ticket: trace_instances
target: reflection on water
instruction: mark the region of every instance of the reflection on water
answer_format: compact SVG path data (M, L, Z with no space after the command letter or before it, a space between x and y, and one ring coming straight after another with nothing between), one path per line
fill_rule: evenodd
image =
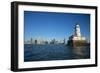
M90 58L90 47L88 46L75 47L71 47L64 45L61 44L57 45L51 44L47 45L49 44L45 45L35 45L25 44L24 47L24 60L25 62L32 61L40 61L55 60L64 60L79 59L86 59Z
M77 59L84 58L89 58L90 57L89 53L90 55L90 47L88 46L82 46L80 47L74 47L73 50L74 55L75 53L75 58L79 58Z

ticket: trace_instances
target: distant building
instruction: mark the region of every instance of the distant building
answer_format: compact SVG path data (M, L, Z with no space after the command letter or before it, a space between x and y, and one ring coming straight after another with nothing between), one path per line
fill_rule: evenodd
M87 42L85 37L81 36L80 25L78 23L75 25L74 34L75 35L70 36L68 41L68 45L75 46L87 45Z
M66 44L66 41L64 37L63 44Z
M52 40L51 40L50 44L56 44L56 40L54 39Z

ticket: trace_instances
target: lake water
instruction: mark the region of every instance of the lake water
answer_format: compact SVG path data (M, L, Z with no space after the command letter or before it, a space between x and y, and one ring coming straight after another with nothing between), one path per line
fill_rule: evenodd
M24 47L24 60L25 62L32 61L43 61L58 60L66 60L81 59L86 59L90 58L90 47L88 46L74 47L75 48L61 44L53 44L41 45L37 45L25 44Z

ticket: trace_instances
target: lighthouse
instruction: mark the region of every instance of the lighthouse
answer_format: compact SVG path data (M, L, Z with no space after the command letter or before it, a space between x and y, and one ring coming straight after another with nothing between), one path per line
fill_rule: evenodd
M75 34L74 35L78 37L81 37L80 26L79 24L76 24L75 29Z
M82 45L86 45L87 43L86 38L81 35L81 30L79 22L78 24L77 22L74 28L74 34L69 37L68 44L69 45L73 46L74 44L74 46L77 45L77 46Z

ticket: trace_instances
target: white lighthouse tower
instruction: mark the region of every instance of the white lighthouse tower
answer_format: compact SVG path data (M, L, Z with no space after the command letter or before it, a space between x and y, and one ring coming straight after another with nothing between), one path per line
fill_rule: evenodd
M68 38L70 39L68 40L74 40L72 41L79 40L86 40L86 38L81 35L81 31L79 23L78 22L75 26L74 30L74 34Z
M75 26L74 30L74 34L70 36L68 41L68 45L74 46L77 45L77 46L80 45L86 45L87 43L86 38L81 35L81 31L79 23L78 22Z
M76 24L75 29L75 34L73 34L77 37L81 37L80 26L79 24Z
M81 36L80 26L78 22L75 26L75 29L74 34L72 39L75 40L86 40L86 38Z

